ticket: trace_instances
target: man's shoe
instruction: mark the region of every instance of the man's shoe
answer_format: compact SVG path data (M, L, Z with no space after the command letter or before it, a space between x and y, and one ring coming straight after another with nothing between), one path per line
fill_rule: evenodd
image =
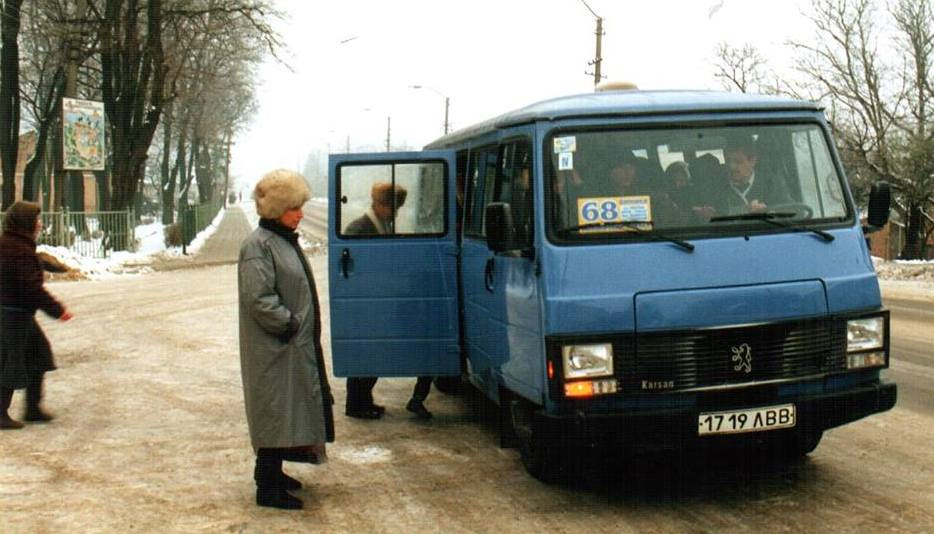
M299 499L291 495L281 488L276 487L274 488L257 488L256 497L256 504L260 506L291 510L303 509L303 502Z
M4 430L13 429L20 429L24 427L24 424L20 422L13 419L6 414L0 414L0 429Z
M374 403L375 404L371 404L370 409L379 412L380 415L383 415L385 412L385 407Z
M432 414L425 407L422 401L412 398L406 406L406 410L413 413L420 419L426 420L432 418Z
M278 479L278 483L283 489L288 490L297 490L302 488L302 483L298 480L284 473L280 473Z
M27 410L23 418L24 421L40 423L48 422L53 420L55 417L37 408L32 410Z
M363 408L365 409L352 410L348 409L345 413L348 417L363 419L378 419L382 417L383 413L376 409L370 408Z

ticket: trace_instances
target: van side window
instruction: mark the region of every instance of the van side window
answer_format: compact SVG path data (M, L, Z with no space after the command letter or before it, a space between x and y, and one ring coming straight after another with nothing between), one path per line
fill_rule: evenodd
M498 159L497 147L483 147L471 154L470 162L467 172L467 181L466 202L467 217L464 231L467 236L485 236L483 223L485 206L493 201L494 189L494 182L496 175Z
M501 144L499 172L497 178L497 196L496 201L509 203L511 208L515 230L516 245L522 247L531 245L533 236L532 229L532 188L531 143L525 140Z
M338 202L338 227L342 236L390 237L394 236L441 235L445 233L446 163L434 162L375 164L353 164L343 165L338 168L339 185Z

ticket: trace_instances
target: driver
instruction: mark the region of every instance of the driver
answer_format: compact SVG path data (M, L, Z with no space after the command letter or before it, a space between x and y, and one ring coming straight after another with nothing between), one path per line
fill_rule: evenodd
M767 175L761 175L756 172L759 157L755 143L752 139L743 139L735 142L726 147L724 154L728 173L727 179L719 184L717 190L713 191L708 205L693 208L696 213L706 218L717 216L766 212L768 207L794 203L783 179Z

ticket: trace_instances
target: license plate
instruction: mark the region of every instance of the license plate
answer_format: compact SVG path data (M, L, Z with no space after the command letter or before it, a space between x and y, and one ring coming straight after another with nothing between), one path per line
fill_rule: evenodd
M794 404L783 405L744 410L715 412L701 413L698 417L698 435L704 435L753 432L794 427L796 423L796 413Z

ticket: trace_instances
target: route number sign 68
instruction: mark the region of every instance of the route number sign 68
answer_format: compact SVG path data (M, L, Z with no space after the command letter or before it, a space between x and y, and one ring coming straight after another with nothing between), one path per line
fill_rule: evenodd
M578 199L578 225L599 224L608 224L624 222L646 223L648 227L652 220L650 196L605 197L590 197Z

